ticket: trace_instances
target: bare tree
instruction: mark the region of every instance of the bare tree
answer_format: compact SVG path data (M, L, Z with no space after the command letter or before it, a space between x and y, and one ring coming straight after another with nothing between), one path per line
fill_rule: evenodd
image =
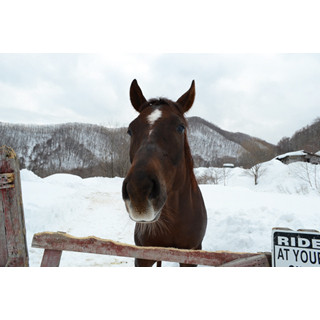
M246 173L254 178L254 184L257 185L261 176L265 173L265 168L262 167L263 162L267 161L271 159L275 156L274 151L263 146L260 146L256 143L251 143L247 142L245 146L248 151L244 152L241 156L241 162L245 164L243 168L247 169Z
M262 167L262 163L258 163L256 164L246 171L248 174L254 178L254 184L257 185L260 177L265 173L266 170L267 169Z
M306 183L313 189L320 193L320 170L319 165L316 165L305 162L300 162L302 163L296 163L293 165L291 170L295 176Z
M215 184L215 185L219 184L223 181L224 187L227 183L227 179L229 178L232 169L228 168L218 168L210 167L206 172L199 176L197 176L197 180L199 184Z

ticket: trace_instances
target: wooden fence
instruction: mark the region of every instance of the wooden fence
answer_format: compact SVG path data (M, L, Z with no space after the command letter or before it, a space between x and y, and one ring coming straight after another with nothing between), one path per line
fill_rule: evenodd
M15 152L9 147L4 146L0 148L0 267L19 267L28 266L29 262L28 257L28 253L26 241L26 233L22 200L19 163Z
M101 239L96 237L88 237L82 238L74 237L68 234L60 232L45 232L35 234L32 241L32 247L45 249L41 264L42 267L59 267L62 251L70 251L108 255L128 257L145 259L159 261L166 261L190 264L225 267L271 267L271 252L259 253L240 253L224 251L211 252L202 250L185 250L172 248L152 247L140 247L121 243L110 240Z

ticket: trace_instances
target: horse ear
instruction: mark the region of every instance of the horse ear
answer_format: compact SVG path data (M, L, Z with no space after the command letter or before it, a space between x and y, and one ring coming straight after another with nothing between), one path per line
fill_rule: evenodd
M144 96L140 88L136 79L134 79L131 84L130 89L130 100L134 108L139 112L141 112L141 106L147 101Z
M191 86L188 91L181 96L177 101L177 103L181 109L182 112L184 113L188 111L192 106L195 98L195 82L193 79Z

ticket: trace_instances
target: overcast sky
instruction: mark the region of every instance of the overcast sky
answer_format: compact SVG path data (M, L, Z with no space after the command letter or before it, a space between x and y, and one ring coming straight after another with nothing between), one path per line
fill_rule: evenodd
M68 0L43 1L39 0L3 2L1 8L0 31L0 105L0 122L47 124L73 122L93 123L107 125L127 125L136 115L129 102L129 88L132 80L137 79L147 99L162 96L176 100L187 90L194 78L196 85L196 101L187 116L199 116L228 131L246 133L276 144L283 136L290 136L297 130L309 124L320 115L320 45L318 31L320 27L317 1L256 0L228 1L198 0L164 0L157 2L142 0L130 1Z
M48 124L70 122L79 122L109 125L127 125L137 114L130 105L129 96L129 87L132 80L136 78L143 91L146 98L164 96L176 101L188 88L194 78L196 85L196 100L188 116L199 116L228 131L246 133L276 144L283 136L290 136L298 129L312 122L315 118L320 116L320 54L140 54L0 54L0 122Z
M136 77L147 99L162 95L175 100L190 87L191 81L195 78L197 94L194 106L188 114L199 116L223 128L234 132L239 131L276 143L284 136L290 136L298 129L310 123L320 115L320 58L318 54L272 54L277 53L320 53L319 33L320 25L318 0L227 0L164 0L160 1L140 0L103 1L99 0L26 0L0 1L0 52L9 54L0 54L0 121L15 123L58 123L71 121L118 125L127 125L136 115L129 102L129 87L132 80ZM24 52L37 53L59 53L64 52L109 53L113 54L11 54ZM221 298L219 302L222 311L229 307L229 300ZM215 282L220 289L225 287L224 277L216 277ZM119 287L119 280L116 276L111 282L112 293ZM210 53L260 53L256 55L220 55ZM167 294L167 288L156 282L162 294ZM105 296L101 286L93 289ZM253 292L251 283L244 297ZM262 284L267 288L271 281L265 276L266 282ZM52 297L56 297L59 288L54 288ZM100 312L100 308L90 310L90 314ZM212 302L201 297L205 306ZM39 277L33 277L31 283L37 283ZM169 53L197 53L193 54L164 54ZM101 279L97 276L95 283L100 283ZM305 278L299 283L306 283Z

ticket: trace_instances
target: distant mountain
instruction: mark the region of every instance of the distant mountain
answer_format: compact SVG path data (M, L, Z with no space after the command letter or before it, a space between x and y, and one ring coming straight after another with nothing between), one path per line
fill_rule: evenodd
M275 146L263 140L239 132L235 133L226 131L211 123L199 117L188 117L189 129L189 141L196 166L220 166L224 163L231 162L236 165L241 166L251 165L252 161L247 162L250 157L253 161L258 160L265 161L271 159L275 154Z
M125 175L129 164L128 157L128 139L125 128L113 129L109 129L102 126L89 124L71 123L56 125L28 125L0 123L0 145L6 145L13 148L19 158L21 168L26 168L43 177L59 172L76 174L83 177L102 176L121 176Z
M97 125L89 124L71 123L56 125L31 125L0 123L0 145L6 145L12 147L16 152L19 158L21 168L27 168L42 177L59 172L76 174L82 177L103 176L124 176L129 166L129 139L126 128L112 129ZM269 160L270 154L274 155L275 146L264 141L242 133L234 133L226 131L198 117L188 118L189 128L188 135L190 147L194 158L195 166L220 166L224 163L231 162L236 165L247 166L261 159L261 153L264 161Z

